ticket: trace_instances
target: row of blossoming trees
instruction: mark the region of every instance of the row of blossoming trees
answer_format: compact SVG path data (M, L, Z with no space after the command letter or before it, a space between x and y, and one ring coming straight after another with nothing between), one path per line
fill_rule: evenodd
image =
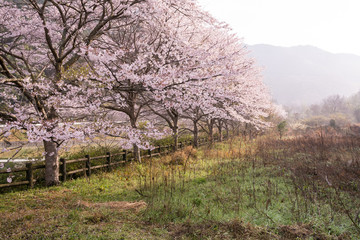
M246 48L227 26L217 21L200 9L193 0L25 0L15 4L10 1L0 0L0 99L0 121L6 124L0 133L0 138L6 138L12 129L26 130L28 140L34 142L42 141L45 149L46 183L50 185L59 183L59 171L58 150L62 143L70 139L82 139L99 135L107 135L123 139L121 147L134 149L135 157L140 160L139 149L151 147L146 139L160 136L162 132L152 124L156 120L166 123L177 144L180 126L185 124L193 134L196 143L200 127L207 130L211 139L216 125L220 130L229 123L247 123L257 127L267 126L264 119L272 108L270 98L252 59L248 57ZM128 124L113 122L114 116L121 116Z

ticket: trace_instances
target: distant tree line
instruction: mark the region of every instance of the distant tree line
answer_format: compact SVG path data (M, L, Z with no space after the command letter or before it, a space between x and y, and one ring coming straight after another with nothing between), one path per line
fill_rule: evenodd
M346 97L338 95L332 95L324 99L318 104L313 104L309 106L293 107L287 107L287 111L289 112L289 117L292 122L300 122L305 125L309 126L332 125L339 126L356 123L360 123L360 91L350 97Z

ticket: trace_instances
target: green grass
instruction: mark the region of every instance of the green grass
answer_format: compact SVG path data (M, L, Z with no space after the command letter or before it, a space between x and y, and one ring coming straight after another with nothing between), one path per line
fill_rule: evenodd
M83 178L66 182L60 186L8 193L0 195L0 239L183 239L358 239L359 234L343 210L332 208L327 198L335 194L332 189L318 186L317 199L310 200L305 193L311 186L303 185L300 189L295 186L290 174L287 170L274 166L264 166L260 160L252 161L254 142L248 143L233 142L216 145L212 150L204 149L197 152L189 148L175 158L183 158L179 165L172 164L175 157L167 156L160 159L153 159L141 164L133 163L109 173L100 173L92 175L91 179ZM122 211L107 206L89 207L84 204L109 203L120 201L134 202L145 201L148 207L137 211ZM351 199L345 192L340 196L347 205L352 204Z
M141 218L135 212L129 212L115 211L106 207L94 208L84 207L80 201L93 202L124 201L136 200L139 199L138 195L133 189L132 182L119 181L119 177L120 171L110 174L104 173L96 175L89 181L86 179L80 179L68 182L61 186L44 189L36 189L25 191L4 194L0 196L0 213L2 217L0 225L0 239L130 239L162 239L163 229L151 226L143 226Z
M190 181L186 181L185 184L179 183L172 187L157 191L152 190L144 191L144 195L148 195L149 209L143 214L148 220L163 223L171 222L180 223L190 221L194 223L199 223L205 221L226 222L236 219L273 230L277 234L277 228L284 225L303 224L310 227L314 234L319 233L328 237L351 235L356 239L357 232L346 215L341 211L333 213L329 204L325 201L310 203L298 193L290 179L285 177L272 167L267 168L259 166L252 168L251 163L231 160L226 161L222 160L210 164L208 169L204 169L204 173ZM332 191L327 188L323 191ZM305 208L305 204L310 205Z

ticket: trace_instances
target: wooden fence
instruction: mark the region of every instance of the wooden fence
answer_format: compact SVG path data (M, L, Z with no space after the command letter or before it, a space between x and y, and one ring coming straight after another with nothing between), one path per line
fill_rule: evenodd
M124 151L119 153L113 154L109 152L105 155L101 156L92 156L87 155L83 158L70 160L61 158L59 163L60 167L59 171L60 179L63 182L72 177L76 174L81 175L82 172L84 177L90 177L93 169L103 169L110 171L116 166L123 164L130 161L134 160L131 151ZM27 162L24 167L11 169L11 173L25 173L25 180L10 183L0 184L0 188L9 188L17 186L27 185L29 188L33 188L35 184L38 180L34 175L35 170L41 169L45 169L45 163L40 164L35 164L32 162ZM172 153L175 149L174 145L167 145L163 146L158 146L151 150L142 151L141 156L143 158L150 158ZM178 150L190 145L193 145L193 140L178 143ZM208 144L208 138L200 138L198 144L199 147ZM83 165L79 168L70 170L68 166L72 164ZM5 169L0 170L0 175L10 173ZM102 161L106 163L94 164L94 161L98 163ZM218 141L219 139L215 137L214 142Z

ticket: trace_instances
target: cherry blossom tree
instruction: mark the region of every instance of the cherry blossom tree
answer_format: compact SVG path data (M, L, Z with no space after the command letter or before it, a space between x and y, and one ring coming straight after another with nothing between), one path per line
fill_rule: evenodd
M0 0L0 50L0 91L3 102L0 108L0 121L7 123L5 129L0 135L6 137L11 129L26 129L28 141L43 141L45 150L46 180L47 185L57 184L59 180L58 149L63 142L73 138L83 139L96 133L124 138L124 147L133 147L136 160L140 160L140 148L151 148L148 142L148 137L158 137L162 134L148 121L141 129L138 122L147 119L145 115L149 110L166 121L172 131L177 146L180 120L191 120L195 146L197 146L200 121L207 122L207 128L211 140L216 120L221 133L222 122L232 121L251 124L257 127L266 126L265 117L270 104L270 99L253 60L248 57L246 48L227 26L217 21L200 9L193 0L111 0L107 1L55 0L34 1L28 0L16 5L4 0ZM128 124L122 125L110 121L105 117L112 112L120 112L127 117ZM87 119L90 124L74 125L75 120Z
M210 16L195 7L192 1L159 1L157 6L150 15L141 13L137 20L115 25L115 30L97 40L99 46L94 51L89 50L95 59L89 58L95 69L106 69L105 71L95 72L93 78L95 82L101 82L105 86L103 107L112 111L118 111L126 114L133 129L137 129L139 119L146 107L151 107L155 101L169 102L164 100L170 96L177 98L174 94L182 95L176 88L181 85L182 91L188 91L187 83L203 79L205 75L213 75L203 71L205 65L210 63L204 58L209 55L205 50L192 45L188 42L196 33L202 31L203 23L217 23ZM171 106L167 111L174 124L170 127L176 132L178 115ZM139 144L133 144L135 158L140 162ZM101 53L96 50L105 43L108 48ZM99 59L99 55L107 56Z
M266 115L271 102L268 92L262 82L261 77L253 59L248 57L246 48L238 38L232 34L226 26L217 25L212 23L206 26L202 25L202 30L192 34L188 41L192 48L197 50L197 52L204 52L208 55L201 55L202 59L193 64L192 69L198 71L193 76L190 81L184 81L181 85L173 86L164 93L159 102L163 107L157 108L150 106L154 113L165 120L173 132L175 143L177 143L178 129L179 119L186 119L190 120L193 127L188 129L194 134L194 145L197 146L199 131L199 127L207 132L210 140L212 143L215 123L218 122L218 129L222 132L223 121L229 120L250 123L258 127L263 127L267 124L262 120ZM205 121L206 127L200 123Z
M71 138L84 138L84 132L91 133L90 129L74 127L74 116L92 113L99 107L100 100L90 101L88 97L94 93L88 88L85 92L80 78L72 79L66 78L66 72L85 63L82 56L87 53L81 49L90 47L95 40L112 28L112 22L120 22L124 20L136 19L136 8L146 8L145 0L122 1L118 0L111 1L47 0L42 1L28 0L16 5L8 1L0 0L0 67L1 72L0 87L7 106L2 108L0 112L0 119L6 123L6 131L14 128L26 130L29 141L43 141L45 150L46 180L47 185L59 184L59 172L58 149L61 143Z
M227 29L212 30L212 37L208 38L204 45L211 53L211 57L215 63L207 70L217 72L216 77L209 79L201 84L198 88L197 93L192 97L196 100L188 108L186 117L192 120L194 125L193 129L194 137L197 135L197 126L201 120L206 123L206 127L201 125L203 130L207 131L211 143L213 139L213 130L216 120L231 120L237 122L250 123L259 127L266 125L262 118L267 115L267 110L271 104L270 98L268 92L263 84L254 60L249 57L246 47L243 44L237 37L229 33Z

